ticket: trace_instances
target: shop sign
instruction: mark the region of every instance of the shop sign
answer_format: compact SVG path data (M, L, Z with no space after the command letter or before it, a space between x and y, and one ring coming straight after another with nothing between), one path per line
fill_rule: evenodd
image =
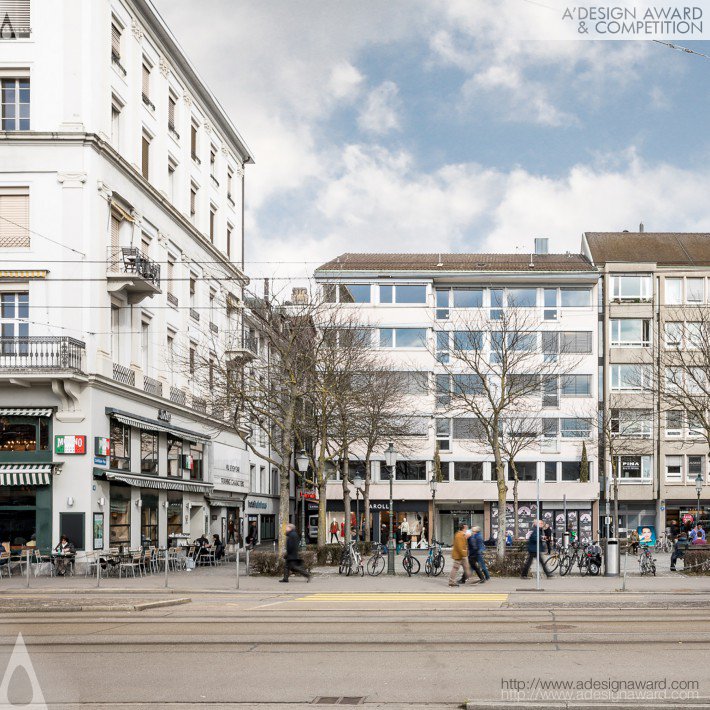
M101 456L105 457L110 455L110 438L106 437L95 437L94 442L95 440L94 452L95 456Z
M389 503L387 502L370 502L370 510L383 510L388 511L389 509Z
M245 482L239 479L223 476L215 477L214 483L216 484L226 485L238 487L245 488Z
M694 516L691 514L687 513L682 516L682 522L685 524L692 523L694 520Z
M171 414L168 410L164 409L158 409L157 420L168 423L171 422Z
M58 454L72 455L77 454L86 454L86 436L82 435L55 435L55 453Z
M266 502L262 501L258 501L250 500L251 501L247 501L247 506L248 508L257 509L261 509L266 510L267 506Z
M182 469L191 470L193 469L193 457L188 454L182 454L180 458L181 460L180 465Z
M94 465L105 466L107 465L107 458L103 456L95 456L94 459Z
M303 499L307 499L314 500L317 498L317 494L314 492L303 491L299 491L299 497Z

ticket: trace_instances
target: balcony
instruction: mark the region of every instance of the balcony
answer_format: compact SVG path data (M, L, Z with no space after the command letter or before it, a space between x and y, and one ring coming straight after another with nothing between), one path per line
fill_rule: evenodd
M146 393L161 397L162 397L162 383L155 379L144 375L143 380L143 388Z
M148 96L144 93L142 93L142 100L143 104L147 106L150 110L154 112L155 110L155 106Z
M130 368L113 362L113 379L119 383L128 385L135 386L135 371Z
M0 337L0 375L20 380L27 379L70 378L77 375L84 376L85 343L69 337L59 336L23 336L21 337Z
M189 309L189 314L191 318L197 322L201 321L200 320L200 315L196 309L192 308Z
M177 308L179 304L178 298L173 294L169 292L167 292L167 303Z
M194 396L193 395L192 402L192 408L196 411L205 414L207 413L207 403L206 399Z
M228 345L225 356L229 365L237 365L252 360L258 356L258 347L256 338L243 333L242 336Z
M112 293L125 293L129 304L137 304L146 298L161 293L160 284L160 265L150 259L137 248L129 247L109 247L107 275L108 291Z
M209 324L209 328L212 333L217 334L218 334L219 330L218 326L215 323L211 322Z
M186 405L186 395L185 391L175 387L170 387L170 400L180 405Z

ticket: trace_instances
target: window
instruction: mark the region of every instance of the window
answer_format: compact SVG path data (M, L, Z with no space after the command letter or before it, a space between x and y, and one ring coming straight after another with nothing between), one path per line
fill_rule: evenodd
M610 339L611 346L620 347L648 347L651 343L651 321L644 319L610 319Z
M521 481L532 481L537 479L537 462L515 462L515 469L517 470L518 480ZM512 481L516 479L513 471L513 467L509 464L508 469L508 480Z
M141 469L141 473L158 474L158 432L141 431L140 435Z
M682 284L683 280L680 278L665 278L665 303L671 305L682 304Z
M483 462L454 462L454 481L483 481Z
M182 523L183 515L183 493L180 491L167 491L167 530L168 540L172 536L183 534L183 527Z
M204 445L200 443L194 443L190 445L190 454L192 462L192 467L190 471L190 480L204 480L203 460L204 450Z
M679 455L666 455L665 460L665 474L666 482L673 483L682 483L683 477L683 456Z
M502 313L504 293L503 289L490 289L490 320L498 320L502 318Z
M576 332L561 332L559 341L561 354L591 354L592 350L592 331L578 331Z
M395 423L396 427L402 431L404 436L413 437L427 436L429 432L429 417L416 415L407 415L407 416L396 418Z
M412 304L426 304L426 286L420 285L380 285L379 290L379 303Z
M453 438L456 440L482 440L486 438L483 424L475 418L467 417L460 417L452 419L453 429Z
M652 294L652 277L649 275L617 275L611 277L612 285L612 300L632 302L650 301Z
M653 419L651 410L633 409L612 409L610 421L611 432L613 436L620 436L650 438L652 431L652 425Z
M681 437L683 432L683 410L671 410L666 413L666 435L669 437Z
M212 205L210 206L209 229L209 233L210 243L214 244L215 231L216 217L216 208Z
M621 481L638 482L645 482L650 481L651 475L651 456L619 456L617 459L617 475Z
M141 147L141 172L143 177L148 180L150 175L149 171L150 165L150 150L151 140L149 135L144 132L142 136Z
M480 351L483 346L483 334L479 331L454 331L454 349L460 351L468 351L466 350Z
M568 481L579 481L581 472L581 462L577 461L563 461L561 464L561 479L563 482Z
M111 58L113 63L118 65L123 71L125 76L125 70L120 66L121 54L122 28L115 20L111 26Z
M130 427L115 419L111 419L110 424L110 450L111 454L110 461L110 468L129 471L131 467L130 458L130 454L131 432Z
M144 59L142 66L142 100L144 104L153 110L156 108L150 99L151 93L150 89L151 81L151 65Z
M119 363L121 362L121 354L120 319L120 309L118 306L111 304L111 354L114 362Z
M591 433L591 422L589 419L581 418L560 418L561 430L561 434L562 438L588 438Z
M545 482L557 482L557 462L548 462L550 461L544 463L544 478Z
M120 150L121 124L121 119L122 105L114 96L111 106L111 144L115 150Z
M479 374L455 374L452 376L453 390L453 395L458 396L477 395L484 393L484 384Z
M704 303L704 278L686 278L686 303Z
M509 307L524 308L533 308L536 306L537 294L537 289L531 288L511 288L507 290L507 304Z
M665 342L666 348L676 348L680 347L682 343L684 326L682 322L665 322Z
M370 303L371 295L371 289L370 284L352 284L348 285L342 284L339 287L339 291L340 303Z
M194 374L195 372L196 350L196 346L193 344L191 344L189 350L189 370L190 374Z
M2 416L0 420L0 452L11 452L16 454L22 452L49 451L49 419L45 417Z
M190 189L190 215L192 223L194 224L196 220L197 206L197 194L198 190L197 186L193 182Z
M558 320L558 290L554 288L552 289L544 289L544 320Z
M481 308L483 304L483 293L482 289L466 288L453 288L453 306L456 308Z
M699 474L704 480L704 473L703 468L704 456L690 455L686 458L688 459L687 478L687 483L694 483Z
M227 197L231 202L232 198L233 176L233 171L231 167L228 167L227 174Z
M266 467L265 466L260 466L260 493L267 493Z
M559 418L555 417L546 417L542 419L542 430L544 438L557 438L559 434Z
M9 40L23 38L29 38L31 33L30 20L30 0L7 0L4 2L0 3L0 21L2 24L0 27L0 40Z
M110 546L126 545L130 545L131 509L131 497L130 488L111 485L110 490L109 542Z
M30 130L30 78L8 78L1 81L2 96L1 111L1 123L3 131L25 131Z
M191 155L192 159L199 163L198 152L198 137L199 125L193 120L191 124L190 141Z
M380 336L380 348L422 348L426 347L426 328L381 328L379 332Z
M226 254L228 259L231 259L231 247L233 227L231 224L227 224L226 237Z
M705 436L705 428L702 417L699 414L691 412L687 412L688 424L688 437L701 437Z
M146 491L141 491L141 501L142 503L140 511L141 525L141 545L145 548L152 546L157 546L158 542L158 495L155 493L149 493Z
M26 343L11 342L17 338L26 338L29 334L29 294L25 292L9 292L0 294L0 335L2 339L2 354L14 354L19 344L19 353L26 354L27 350Z
M560 332L542 332L542 344L543 358L544 362L557 362L560 348Z
M170 90L168 97L168 128L169 132L177 138L180 138L176 130L176 117L177 97Z
M167 435L167 475L174 477L182 477L182 472L180 468L180 456L182 455L183 445L182 439L176 438L169 434Z
M561 306L564 308L579 308L591 306L591 289L560 288L560 294Z
M637 391L649 388L651 373L649 367L644 365L619 364L611 365L611 389L615 391Z
M175 202L176 191L175 190L175 180L176 164L170 158L168 161L168 196L171 202Z
M450 376L445 374L437 374L435 383L436 387L436 403L437 407L449 406L451 397L450 392Z
M561 397L587 397L591 396L592 379L592 375L576 374L571 375L564 375L560 377L561 393Z
M396 462L395 476L395 480L404 481L423 481L427 480L426 471L426 461L411 461L401 460Z
M436 443L440 451L450 451L451 425L451 421L447 418L437 418L435 421L436 439Z
M443 364L448 364L450 360L450 355L449 351L450 345L450 333L447 331L438 331L435 333L436 345L436 357L437 361Z
M557 408L559 405L558 382L557 377L552 377L543 381L543 391L542 406L545 408Z
M217 150L214 145L210 145L210 175L212 179L216 182L217 181L216 172Z
M435 293L436 303L436 319L441 320L449 319L450 292L448 289L437 289ZM382 297L382 285L380 288L380 297Z
M405 394L412 395L420 395L428 393L428 372L406 371L398 372L401 382L400 387Z

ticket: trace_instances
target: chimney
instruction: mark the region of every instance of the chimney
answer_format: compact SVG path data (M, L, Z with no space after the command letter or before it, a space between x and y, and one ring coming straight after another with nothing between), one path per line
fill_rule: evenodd
M640 233L644 233L644 225L642 221L639 225L639 231Z
M263 296L265 301L267 302L269 301L270 293L270 287L269 278L264 278Z
M549 238L535 238L535 254L540 255L544 255L549 253Z
M294 305L306 305L308 302L308 293L307 288L303 287L294 287L292 290L292 297L291 299Z

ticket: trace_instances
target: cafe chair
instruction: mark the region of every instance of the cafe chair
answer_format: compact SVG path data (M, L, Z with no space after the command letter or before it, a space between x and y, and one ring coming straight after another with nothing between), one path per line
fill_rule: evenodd
M10 552L0 553L0 579L4 573L9 577L11 577L10 562Z
M50 555L42 553L39 548L35 548L34 552L34 556L32 560L34 575L36 577L40 574L47 574L51 577L54 576L54 566Z
M138 570L140 576L142 576L141 566L142 566L142 552L133 552L129 558L121 561L119 564L119 579L122 575L122 572L125 568L128 577L128 570L130 570L133 577L135 577L135 571Z

